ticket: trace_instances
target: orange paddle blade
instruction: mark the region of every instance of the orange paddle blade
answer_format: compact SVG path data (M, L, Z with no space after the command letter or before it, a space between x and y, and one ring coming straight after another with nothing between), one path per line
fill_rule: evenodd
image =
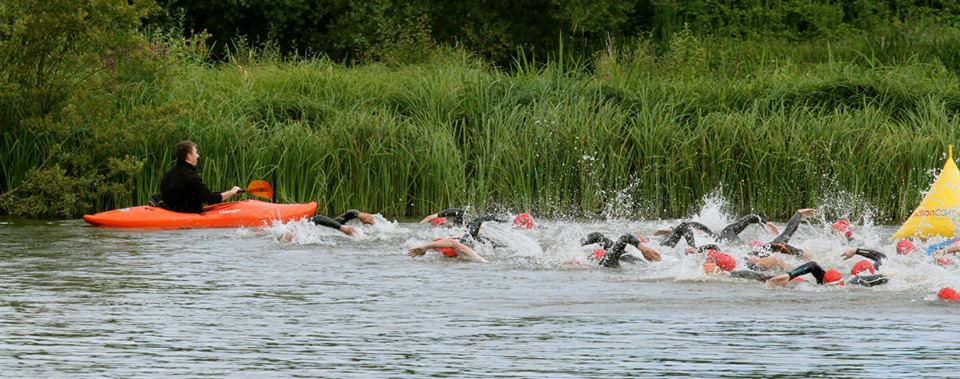
M268 182L261 180L252 180L249 184L245 191L246 192L254 196L265 198L273 198L273 193L272 188Z

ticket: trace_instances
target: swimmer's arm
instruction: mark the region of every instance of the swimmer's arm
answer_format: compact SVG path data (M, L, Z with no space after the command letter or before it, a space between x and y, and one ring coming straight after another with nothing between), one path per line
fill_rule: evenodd
M373 216L369 213L361 212L357 210L349 210L335 219L338 223L344 224L349 221L353 219L357 219L366 224L373 224L374 222Z
M824 274L825 274L824 270L815 262L808 262L785 274L779 275L772 278L767 281L767 284L772 287L779 286L784 286L791 280L795 278L809 273L814 275L818 283L822 284Z
M614 242L605 236L601 233L597 232L593 232L588 234L586 238L581 241L581 246L584 246L599 243L604 249L608 249L612 247Z
M945 248L938 251L939 252L945 254L957 254L960 250L960 240L958 240Z
M791 245L784 243L770 243L770 250L782 254L791 255L800 258L804 257L804 251Z
M457 240L450 240L453 241L453 247L457 253L458 260L459 259L471 261L482 263L488 263L488 261L477 253L473 249Z
M636 247L642 254L646 260L651 261L660 261L661 257L660 253L651 247L640 242Z
M711 249L713 250L720 251L720 247L716 244L710 243L712 244L708 244L695 248L691 247L687 247L686 252L687 250L687 254L697 253L702 254L706 251Z
M660 261L661 257L660 253L648 246L644 244L634 235L627 233L621 236L619 240L631 245L635 247L639 250L646 260L651 261Z
M457 224L463 224L464 210L461 208L450 208L439 212L437 214L438 217L443 217L449 219L453 222Z
M811 261L799 266L793 270L787 273L790 280L803 275L808 274L812 274L816 279L818 284L823 284L823 279L825 272L819 264L815 261Z
M874 261L875 268L879 268L882 263L882 259L886 259L886 255L880 252L874 250L857 248L855 250L855 254L868 258Z
M312 217L311 221L318 225L324 226L329 228L336 229L348 235L353 235L355 230L352 226L344 225L329 217L320 215Z
M753 258L748 258L746 261L748 264L756 266L761 269L766 270L774 267L779 268L784 271L788 271L788 267L785 262L781 259L777 257L755 257Z

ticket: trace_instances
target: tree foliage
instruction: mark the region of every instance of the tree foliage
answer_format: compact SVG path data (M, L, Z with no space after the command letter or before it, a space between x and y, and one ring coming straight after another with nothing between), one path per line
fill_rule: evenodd
M528 56L546 56L556 53L560 43L590 53L611 37L652 35L657 43L666 46L672 35L687 27L695 34L740 37L770 36L792 39L830 37L856 30L870 30L922 16L932 16L946 23L957 23L960 7L957 2L937 0L746 0L733 2L718 0L527 0L512 1L380 0L357 2L342 0L271 0L265 1L159 0L166 16L154 18L153 23L171 23L177 14L185 14L185 32L207 30L214 37L221 55L238 39L259 43L274 42L287 54L323 54L338 60L360 61L415 62L423 59L424 48L435 44L458 45L496 63L509 64L521 49Z

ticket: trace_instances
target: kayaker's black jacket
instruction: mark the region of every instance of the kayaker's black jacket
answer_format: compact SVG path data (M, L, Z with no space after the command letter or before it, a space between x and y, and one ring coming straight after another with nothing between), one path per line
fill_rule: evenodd
M193 213L201 213L203 203L214 204L221 202L222 198L220 193L210 191L198 174L195 167L188 163L178 161L174 168L165 174L161 182L162 201L166 204L167 209L178 212Z

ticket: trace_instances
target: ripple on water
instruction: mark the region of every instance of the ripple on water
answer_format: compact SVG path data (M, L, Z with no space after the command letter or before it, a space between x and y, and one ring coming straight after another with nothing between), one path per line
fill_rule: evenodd
M769 289L761 284L708 276L699 271L699 257L683 255L682 249L664 250L664 262L612 270L575 262L589 251L577 242L594 229L614 236L632 228L647 233L667 222L581 223L538 221L538 231L520 231L498 226L489 228L493 237L508 241L506 248L478 247L493 262L489 265L463 264L432 255L414 260L402 254L409 246L456 231L396 222L365 230L362 237L348 237L304 223L249 229L202 231L122 231L90 228L78 223L5 225L0 231L0 370L12 377L238 376L243 377L495 377L672 376L717 377L768 376L799 377L902 377L921 372L928 376L951 376L958 372L955 313L958 305L939 302L932 295L939 286L958 284L956 268L935 266L917 256L890 256L883 269L895 273L890 286L868 289L797 285L784 289ZM850 264L836 257L840 249L813 225L803 225L797 239L831 265ZM870 240L882 251L892 251L891 242ZM698 217L710 219L721 213L711 211Z

